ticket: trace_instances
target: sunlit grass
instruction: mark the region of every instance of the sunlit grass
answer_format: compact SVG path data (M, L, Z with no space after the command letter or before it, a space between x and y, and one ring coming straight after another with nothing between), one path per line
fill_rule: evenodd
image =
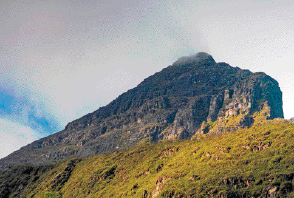
M284 120L261 120L248 129L241 129L233 133L214 135L207 135L197 140L168 141L155 144L146 142L142 142L128 150L118 151L106 154L99 155L82 160L74 159L60 163L52 169L41 175L39 179L35 181L30 180L25 190L21 192L21 197L154 197L208 197L212 196L219 197L223 195L234 197L255 197L264 196L273 191L278 196L293 196L294 160L294 125Z

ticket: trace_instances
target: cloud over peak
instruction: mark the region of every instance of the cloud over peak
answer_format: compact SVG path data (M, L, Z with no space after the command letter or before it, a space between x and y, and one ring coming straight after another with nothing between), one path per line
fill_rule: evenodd
M185 56L181 57L175 62L174 61L173 66L192 63L203 61L206 60L209 60L215 62L212 56L205 52L198 52L197 54L189 56Z

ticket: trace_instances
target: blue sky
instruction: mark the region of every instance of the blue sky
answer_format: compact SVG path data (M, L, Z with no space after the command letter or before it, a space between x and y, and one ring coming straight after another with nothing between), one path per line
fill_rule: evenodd
M293 93L294 79L293 59L294 55L294 1L239 0L189 0L185 1L171 0L127 0L122 2L117 0L58 1L50 0L1 0L0 5L1 20L0 25L0 125L0 158L37 139L62 130L67 123L99 108L107 104L127 90L134 87L144 79L176 61L179 57L191 55L201 51L211 54L217 62L226 62L233 66L248 69L254 72L263 71L277 80L283 92L284 112L286 118L294 117Z

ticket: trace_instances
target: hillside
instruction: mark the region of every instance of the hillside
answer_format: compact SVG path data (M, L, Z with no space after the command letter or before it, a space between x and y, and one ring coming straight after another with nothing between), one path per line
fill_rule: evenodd
M128 150L124 150L98 155L84 159L74 158L54 165L40 166L20 166L11 168L3 172L0 177L0 197L127 197L142 197L146 198L153 197L294 197L293 187L294 181L294 124L284 119L267 120L263 113L253 114L256 120L250 129L239 129L233 133L226 133L215 135L202 135L199 139L175 141L164 141L157 144L150 143L137 145Z
M276 80L261 72L255 73L222 63L216 63L212 56L204 52L200 52L193 56L181 58L171 65L147 78L136 87L122 94L108 105L69 123L62 131L36 141L0 160L0 169L4 170L8 167L26 163L38 165L56 162L74 157L86 157L101 153L126 149L141 142L159 142L163 140L174 140L196 138L204 134L219 134L248 127L255 123L254 112L265 111L267 119L283 118L282 101L282 93Z

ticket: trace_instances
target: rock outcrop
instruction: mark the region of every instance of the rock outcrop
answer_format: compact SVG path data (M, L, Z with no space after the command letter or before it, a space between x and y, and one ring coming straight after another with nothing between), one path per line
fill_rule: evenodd
M221 123L234 117L236 121L230 130L242 127L249 127L254 121L253 113L262 111L267 119L283 118L282 101L282 93L276 80L263 73L253 73L247 70L243 70L237 67L232 67L225 63L217 63L209 54L201 52L193 56L181 58L172 65L147 78L136 87L121 95L109 104L70 123L62 131L34 142L23 148L0 160L1 168L20 163L33 163L37 164L64 159L74 156L86 156L127 148L139 142L182 139L190 138L197 134L226 132L229 128Z

